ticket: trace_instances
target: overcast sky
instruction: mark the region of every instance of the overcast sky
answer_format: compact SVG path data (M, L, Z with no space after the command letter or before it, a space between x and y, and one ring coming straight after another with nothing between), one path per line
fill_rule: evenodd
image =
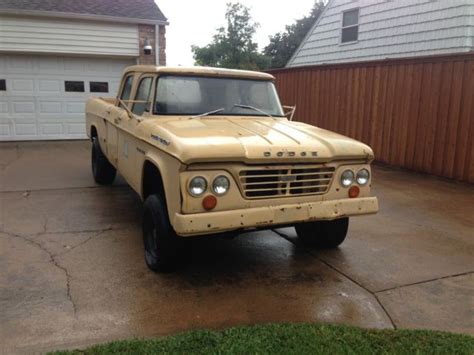
M225 18L226 4L230 0L156 0L157 4L168 19L170 24L167 28L167 64L172 66L177 65L193 65L194 61L192 57L191 45L203 46L209 43L218 28L225 25ZM285 26L310 13L315 0L240 0L239 2L251 8L251 14L254 20L260 24L254 39L262 50L268 43L268 36L284 30Z

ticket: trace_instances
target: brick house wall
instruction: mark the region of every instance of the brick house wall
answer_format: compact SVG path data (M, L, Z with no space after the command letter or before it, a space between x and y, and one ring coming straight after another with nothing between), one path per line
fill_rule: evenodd
M138 24L139 46L139 56L138 60L139 64L152 65L157 65L156 60L156 52L157 44L156 46L155 25L148 25ZM159 65L166 65L166 29L164 25L160 25L159 28ZM143 50L146 39L152 47L152 51L150 55L145 55Z
M159 65L165 66L166 64L166 28L164 25L160 25L159 28L159 40L160 46L159 51Z

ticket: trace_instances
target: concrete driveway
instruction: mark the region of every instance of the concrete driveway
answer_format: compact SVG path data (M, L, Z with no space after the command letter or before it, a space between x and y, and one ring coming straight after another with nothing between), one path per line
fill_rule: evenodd
M245 234L233 240L209 238L195 240L190 264L174 274L153 274L144 264L141 234L141 202L132 190L121 181L110 187L97 187L90 175L89 142L49 142L45 143L0 143L0 321L0 352L25 352L74 347L120 338L155 336L202 328L222 328L237 325L274 322L322 322L341 323L373 328L427 328L474 334L474 187L379 167L374 168L375 194L380 198L381 212L376 216L352 218L348 240L337 250L329 251L306 250L297 242L293 228Z

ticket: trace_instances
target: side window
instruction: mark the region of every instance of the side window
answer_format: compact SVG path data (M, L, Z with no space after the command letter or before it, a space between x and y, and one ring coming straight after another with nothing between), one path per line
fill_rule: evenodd
M341 43L345 43L354 42L358 40L359 18L359 9L355 9L343 12L342 26L341 37Z
M132 112L138 115L142 115L147 107L149 103L150 92L153 79L152 77L146 77L141 80L136 93L135 102L133 106Z
M0 79L0 91L6 91L6 80L4 79Z
M133 75L129 75L125 80L125 81L120 98L125 101L126 104L130 97L132 87L133 79Z

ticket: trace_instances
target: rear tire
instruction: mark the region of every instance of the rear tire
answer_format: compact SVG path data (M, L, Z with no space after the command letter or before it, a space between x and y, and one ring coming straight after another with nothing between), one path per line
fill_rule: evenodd
M178 237L170 224L165 200L161 194L150 195L145 201L144 206L143 232L143 236L145 252L145 262L150 269L156 272L169 272L175 270L179 264L179 257L181 253L183 242L180 237Z
M115 178L116 174L116 170L113 166L108 160L102 151L97 137L93 137L92 147L91 160L92 168L92 172L95 182L101 185L108 185L112 184Z
M345 239L347 234L349 223L349 217L327 221L320 221L308 222L295 225L295 227L298 237L305 245L309 246L329 249L338 247Z

